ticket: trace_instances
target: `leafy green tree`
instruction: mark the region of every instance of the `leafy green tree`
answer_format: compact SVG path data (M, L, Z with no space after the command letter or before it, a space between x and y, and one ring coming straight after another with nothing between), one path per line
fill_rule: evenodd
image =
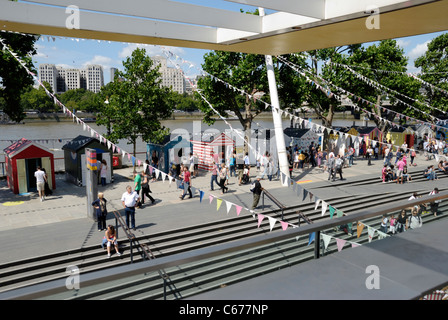
M106 96L109 103L102 103L101 111L98 115L97 124L106 125L110 123L111 129L110 134L107 136L111 141L116 142L121 139L126 139L129 144L133 144L133 152L135 157L136 151L136 141L139 136L146 142L160 143L165 136L170 131L161 124L161 120L166 119L172 114L172 110L171 105L168 100L170 89L161 86L159 67L155 65L151 58L147 56L146 50L137 48L132 54L123 61L124 71L118 71L113 81L107 87L103 87L99 96L100 100Z
M0 47L0 98L3 102L0 106L2 106L3 110L9 117L12 121L19 122L25 118L26 116L21 105L21 94L25 92L29 86L33 85L33 79L19 63L10 53L7 49ZM36 73L31 56L37 53L33 45L37 39L34 35L24 35L13 33L6 33L2 32L0 36L3 40L5 45L10 47L13 52L17 54L18 58L23 61L31 72Z
M448 32L435 38L428 44L428 48L425 54L416 59L414 63L415 67L421 68L422 74L418 76L423 80L431 85L424 84L423 86L426 92L426 100L431 106L444 111L448 111L448 98L447 94L448 90ZM431 109L434 114L439 115L435 109ZM441 91L440 89L444 90L445 92Z
M252 96L269 92L265 62L264 56L251 54L219 51L213 51L204 56L203 70L223 81L217 81L209 76L203 77L198 80L198 87L205 98L221 116L227 117L231 114L235 114L239 120L245 132L245 151L248 151L248 147L247 142L249 138L252 121L258 115L265 110L264 105L251 98L247 95L243 95L238 91L232 89L228 84L243 91ZM204 114L204 122L210 125L214 123L218 118L216 114L207 103L202 100L200 105L200 109Z
M87 90L83 88L78 88L80 89L75 89L69 90L61 94L59 99L67 108L70 104L70 110L76 109L78 111L91 112L95 112L99 111L101 107L101 103L98 99L97 94L91 91Z
M39 86L37 89L31 86L29 86L26 90L21 96L20 106L22 110L36 110L40 112L40 113L44 113L55 112L58 108L53 99L53 98L48 95L43 87ZM52 93L52 89L49 83L43 81L43 84L48 91Z
M173 104L173 109L177 110L190 112L194 111L199 110L199 106L200 102L196 96L185 93L183 94L179 94L178 92L172 91L171 94L171 100Z

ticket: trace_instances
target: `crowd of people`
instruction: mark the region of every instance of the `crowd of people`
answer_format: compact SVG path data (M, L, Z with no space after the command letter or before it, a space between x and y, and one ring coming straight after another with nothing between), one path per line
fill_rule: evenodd
M274 176L279 176L278 162L267 152L257 157L255 167L250 163L248 152L237 162L237 152L233 152L227 161L212 152L210 157L212 165L210 176L210 191L214 191L216 185L223 195L229 191L229 177L235 177L235 181L239 186L251 183L251 177L256 176L251 185L250 190L253 195L252 209L257 208L263 189L260 181L266 177L270 182ZM294 170L302 170L317 167L328 173L328 180L335 181L337 176L344 181L342 168L353 166L355 151L351 146L347 148L342 156L331 151L323 150L311 143L307 148L287 147L288 160L290 165L290 173ZM415 165L416 151L402 145L395 154L387 144L381 153L377 148L364 144L359 151L361 157L365 157L368 166L373 158L379 159L382 155L384 162L382 173L382 182L395 182L399 184L413 180L407 170L409 165ZM153 204L157 201L151 195L150 183L157 181L154 168L158 167L158 159L154 152L152 159L146 160L145 170L134 174L134 186L128 185L121 198L126 218L126 224L129 229L136 230L135 211L142 208L146 198ZM429 210L437 215L438 201L430 204L411 207L409 215L404 209L396 218L394 215L382 217L381 230L385 233L393 234L420 227L422 223L421 216ZM198 177L198 159L196 154L190 153L189 162L177 165L171 164L169 174L178 181L178 188L182 190L179 199L184 200L187 195L193 199L192 184L192 179ZM114 247L119 256L119 251L113 227L106 226L107 212L107 201L101 191L97 198L92 204L96 210L99 231L106 231L103 241L110 258L110 247ZM440 161L436 169L432 165L428 167L424 174L428 179L437 179L437 173L448 173L448 161ZM108 163L103 162L99 169L101 176L101 184L105 186L105 172ZM46 181L46 176L38 172L35 177ZM251 169L258 171L255 175L251 173ZM431 194L438 192L437 187ZM38 190L42 190L40 182ZM413 198L418 197L414 193Z
M412 206L406 209L402 209L398 215L393 214L389 216L385 214L382 217L380 230L384 233L391 235L422 227L423 223L422 216L430 213L437 217L439 213L438 214L439 205L442 200L436 200L429 203L424 203ZM423 197L416 192L415 191L408 200L414 200L419 199ZM440 192L436 186L427 196L432 196L437 194Z

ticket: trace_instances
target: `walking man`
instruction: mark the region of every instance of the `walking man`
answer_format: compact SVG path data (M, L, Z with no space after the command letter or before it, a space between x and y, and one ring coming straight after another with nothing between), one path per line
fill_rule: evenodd
M46 174L45 173L41 168L39 165L37 168L37 170L34 174L34 175L36 179L37 188L41 202L44 200L45 195L44 190L45 192L45 183L47 180Z
M252 210L256 208L258 205L262 191L263 191L263 189L260 182L261 178L259 175L255 180L253 189L251 189L253 193L253 201Z
M129 222L131 223L131 227L134 231L136 230L135 223L135 208L140 198L136 191L132 191L132 186L126 186L126 191L122 196L121 200L124 208L125 208L126 220L127 227L129 228Z

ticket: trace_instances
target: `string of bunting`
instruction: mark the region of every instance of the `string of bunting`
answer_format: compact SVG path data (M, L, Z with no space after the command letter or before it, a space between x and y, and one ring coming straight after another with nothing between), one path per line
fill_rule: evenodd
M416 121L419 124L431 126L432 129L438 128L439 130L447 132L447 129L444 127L430 123L408 116L375 104L346 90L335 85L330 83L326 80L321 77L318 77L323 81L329 85L334 87L358 101L364 104L367 104L378 109L382 109L384 112L397 114L396 115L397 118ZM323 90L327 90L327 95L330 95L330 90L325 88L318 84L313 80L308 77L305 72L300 70L298 66L287 60L279 56L279 60L280 60L289 66L294 70L301 75L306 78L307 81L313 85L319 86ZM357 104L353 103L353 106L357 111L361 110L367 114L371 117L375 117L383 122L387 123L393 127L400 128L407 128L394 122L383 118L378 115L358 106ZM343 97L337 96L337 99L341 101Z
M126 155L133 165L143 166L144 169L149 166L150 174L154 173L157 180L161 175L163 183L168 178L170 185L174 180L179 188L182 183L182 180L177 179L153 166L147 164L119 147L97 132L73 113L62 103L58 100L56 96L47 89L34 73L30 71L22 60L4 43L4 39L0 38L0 42L3 48L7 50L19 63L25 69L28 74L32 76L45 91L48 96L53 99L55 103L62 108L63 112L69 116L73 117L73 121L83 126L83 130L90 132L91 137L95 137L103 144L104 144L115 153L123 154L122 155L123 160ZM199 193L201 203L205 192L199 189L200 188L191 187L193 195L198 191Z
M333 64L338 65L342 67L359 68L367 70L370 70L375 72L393 74L401 74L406 75L413 78L427 86L439 91L445 94L446 95L448 95L448 91L434 85L418 77L416 74L424 75L431 74L447 74L448 72L416 72L414 73L399 71L384 70L365 67L361 66L351 65L342 64L333 62ZM446 113L446 111L438 110L444 113Z
M295 183L289 176L281 172L280 173L284 184L290 188L291 184L293 189L299 196L303 195L303 202L309 194L310 202L313 198L313 194L304 188ZM330 218L331 220L336 212L337 218L345 215L342 211L337 209L321 199L315 196L315 204L316 202L315 211L320 203L322 203L322 216L326 214L327 208L329 208ZM253 214L257 214L258 218L258 227L259 227L264 218L268 218L271 232L277 221L281 222L282 229L286 230L289 225L296 227L298 226L261 214L249 209L244 208ZM228 214L233 204L236 208L238 216L241 211L241 206L234 204L229 201L221 199L210 194L209 198L211 204L215 197L217 200L217 211L221 206L223 201L225 201ZM237 91L244 95L246 95L253 99L260 101L267 106L267 103L259 99L248 94L243 90L239 89L212 75L205 72L205 73L217 81L225 83L226 87L231 88L235 91ZM234 130L230 124L226 121L227 119L220 115L200 92L201 97L221 119L227 123L231 130ZM375 231L382 234L382 232L371 227L369 227L369 240L370 242ZM338 245L338 251L342 248L346 241L342 239L336 238ZM168 58L176 56L174 53L169 52L167 55ZM332 237L328 235L325 240L327 246L329 241ZM310 235L310 243L314 235ZM175 63L179 70L183 70ZM360 245L353 242L353 246ZM278 111L274 106L270 106L274 109ZM351 222L348 227L351 229ZM193 64L189 63L190 67ZM370 232L374 232L371 235Z

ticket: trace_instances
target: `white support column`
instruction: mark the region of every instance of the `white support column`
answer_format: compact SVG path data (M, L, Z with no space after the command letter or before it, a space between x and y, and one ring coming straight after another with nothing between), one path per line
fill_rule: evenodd
M289 178L289 165L287 156L284 136L282 122L281 113L276 110L280 110L280 107L276 82L275 76L275 72L273 64L272 56L266 54L265 59L266 63L270 94L271 104L274 108L272 112L273 119L275 131L275 136L277 148L280 172L284 174ZM259 8L260 16L264 16L264 8ZM287 179L280 179L282 184L282 185L286 186L285 181L290 181Z

